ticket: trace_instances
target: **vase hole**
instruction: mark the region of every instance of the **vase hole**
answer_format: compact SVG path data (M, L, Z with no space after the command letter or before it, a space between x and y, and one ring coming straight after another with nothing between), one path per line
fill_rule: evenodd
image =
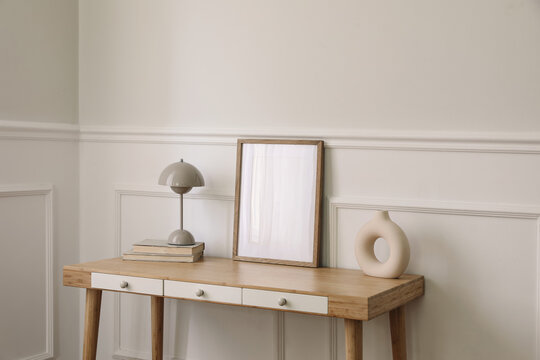
M374 247L374 252L376 257L379 262L383 263L387 261L389 257L390 253L390 250L387 241L382 238L378 238L375 242Z

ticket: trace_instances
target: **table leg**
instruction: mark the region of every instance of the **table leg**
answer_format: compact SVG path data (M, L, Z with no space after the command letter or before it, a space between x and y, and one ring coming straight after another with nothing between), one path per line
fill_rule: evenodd
M363 354L363 342L362 321L358 320L344 319L345 327L346 358L346 360L362 360Z
M405 309L404 305L389 312L392 346L393 360L407 360L406 345L405 315Z
M96 360L99 326L102 291L94 289L86 289L86 296L85 319L84 333L83 354L83 360Z
M151 316L152 338L152 360L163 360L163 331L164 309L164 298L162 297L151 296Z

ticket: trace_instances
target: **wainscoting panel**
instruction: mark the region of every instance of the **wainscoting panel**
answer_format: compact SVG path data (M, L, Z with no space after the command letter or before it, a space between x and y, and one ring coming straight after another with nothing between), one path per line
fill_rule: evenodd
M53 285L53 269L52 258L53 248L52 229L53 225L52 214L52 187L48 185L0 186L0 236L2 247L0 254L0 283L2 287L0 294L0 346L2 359L31 360L52 359L54 342Z
M330 199L329 204L333 222L330 246L335 249L333 265L344 268L358 267L354 257L354 239L359 227L371 218L375 208L392 209L391 216L407 233L411 246L411 263L407 271L411 273L426 274L426 296L407 307L408 349L415 354L415 359L462 359L466 358L485 359L509 358L536 359L538 319L538 274L537 269L539 236L538 231L539 208L478 204L455 204L453 209L443 203L429 202L422 204L394 200L384 205L384 200L369 199ZM390 347L384 345L390 341L387 315L367 323L364 339L366 343L365 353L368 358L391 359ZM383 242L378 241L374 251L380 260L388 257L388 249ZM343 334L338 332L337 343L343 343ZM492 343L489 347L478 345ZM510 311L517 306L518 311Z
M168 300L165 309L166 317L164 346L166 359L207 359L247 357L272 360L276 359L279 347L278 334L278 323L275 312L213 304L196 303L185 301ZM117 243L118 255L131 248L132 244L147 238L166 239L169 233L179 227L179 197L166 187L138 186L117 185L116 189L117 233ZM184 199L184 228L191 231L197 241L204 241L207 247L204 255L227 257L232 253L232 229L234 197L210 194L198 195L187 194ZM115 356L142 359L150 358L150 317L149 298L124 294L115 294ZM202 339L212 339L212 346L192 346ZM236 343L243 346L229 346ZM249 338L249 342L242 341Z
M2 249L0 253L0 281L3 289L0 293L0 304L8 311L7 315L0 309L0 359L19 360L28 357L33 360L40 359L71 360L79 358L80 345L79 322L80 307L78 302L80 290L62 286L62 266L79 262L79 156L78 127L63 124L31 123L20 121L7 123L0 120L0 245ZM24 263L24 269L14 275L14 268L20 268ZM7 326L9 332L6 336L3 331ZM16 301L6 300L8 296ZM44 325L44 315L47 319Z

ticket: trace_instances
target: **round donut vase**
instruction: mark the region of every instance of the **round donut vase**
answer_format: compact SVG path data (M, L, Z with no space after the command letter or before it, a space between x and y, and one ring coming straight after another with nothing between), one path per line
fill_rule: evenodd
M371 276L385 278L396 278L403 274L409 263L410 257L410 251L408 239L402 229L390 219L388 211L377 211L374 217L361 228L356 236L355 245L355 253L357 261L364 273ZM389 257L386 262L381 262L375 257L374 248L375 243L378 238L383 238L388 244L390 251Z

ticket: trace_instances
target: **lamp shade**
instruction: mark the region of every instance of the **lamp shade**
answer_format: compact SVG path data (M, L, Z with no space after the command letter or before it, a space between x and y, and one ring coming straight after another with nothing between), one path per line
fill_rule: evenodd
M160 175L158 183L162 185L170 186L173 191L179 194L183 194L189 192L193 186L194 187L204 186L204 179L200 171L194 166L181 160L178 162L172 163L165 168Z

